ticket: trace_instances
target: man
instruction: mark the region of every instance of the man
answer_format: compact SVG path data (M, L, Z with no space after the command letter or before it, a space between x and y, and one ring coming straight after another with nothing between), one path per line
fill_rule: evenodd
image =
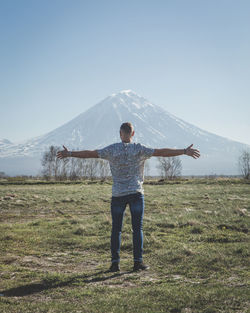
M57 157L61 159L67 157L90 158L101 158L109 161L113 180L111 207L112 222L111 243L111 264L110 271L115 272L119 271L121 235L123 218L126 206L128 204L131 212L133 233L133 249L134 265L133 270L135 271L148 269L149 267L143 263L142 255L143 251L143 233L144 195L143 187L144 171L144 162L149 158L153 156L160 157L171 157L185 154L194 158L198 158L200 154L198 150L192 148L192 145L185 149L152 149L138 143L132 143L132 139L135 133L132 124L127 122L122 124L120 128L120 134L121 142L110 145L102 149L97 150L69 151L65 146L63 151L58 152Z

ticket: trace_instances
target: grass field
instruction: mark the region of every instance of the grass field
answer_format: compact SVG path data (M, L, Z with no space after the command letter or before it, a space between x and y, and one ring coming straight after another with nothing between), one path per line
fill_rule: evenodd
M111 183L85 182L78 184L19 184L9 183L0 185L0 309L0 313L81 312L133 313L140 312L200 313L239 312L250 312L249 262L250 184L245 181L237 179L194 179L157 184L153 181L145 184L144 251L144 262L151 266L148 271L132 273L132 235L129 209L126 210L122 238L120 273L107 273L110 263L110 232L111 226L110 207Z

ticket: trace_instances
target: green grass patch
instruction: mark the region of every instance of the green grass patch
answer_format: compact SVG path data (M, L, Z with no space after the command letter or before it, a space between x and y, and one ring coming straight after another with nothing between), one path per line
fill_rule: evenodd
M110 239L111 223L110 208L111 186L110 182L79 182L75 183L37 182L30 180L6 181L0 185L0 309L1 313L38 312L88 312L123 312L218 313L247 313L249 306L249 241L250 203L249 182L238 179L188 179L175 181L147 181L145 185L144 250L144 261L151 266L148 271L136 273L131 271L133 267L131 218L128 207L125 214L122 237L120 273L112 273L106 272L110 265Z

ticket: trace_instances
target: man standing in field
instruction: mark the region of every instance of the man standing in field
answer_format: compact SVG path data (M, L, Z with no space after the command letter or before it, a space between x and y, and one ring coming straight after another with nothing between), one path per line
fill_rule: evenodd
M167 148L161 149L155 149L147 147L139 143L132 143L132 139L134 135L134 129L131 123L122 123L120 130L120 134L121 142L110 145L102 149L95 150L73 151L68 151L65 146L63 151L58 152L57 157L61 159L66 157L89 158L101 158L109 161L111 171L113 180L111 206L112 223L111 242L111 264L110 271L115 272L119 271L121 235L122 229L123 217L127 203L130 208L132 220L133 236L133 249L134 265L133 270L135 271L148 269L149 267L143 263L143 231L144 199L143 181L144 177L144 164L147 159L153 156L160 157L171 157L185 154L194 158L198 158L200 154L198 150L192 148L192 145L185 149L171 149Z

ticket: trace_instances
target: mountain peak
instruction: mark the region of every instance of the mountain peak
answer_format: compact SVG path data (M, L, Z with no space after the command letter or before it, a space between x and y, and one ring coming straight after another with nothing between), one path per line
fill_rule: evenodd
M123 90L118 93L129 95L134 94L136 94L136 93L129 89L127 90Z
M133 91L129 89L125 90L121 90L121 91L117 93L113 93L111 96L113 97L122 96L124 95L129 97L132 96L138 96L138 94L137 94Z
M121 90L120 92L112 94L111 96L106 99L109 103L113 103L112 104L115 109L119 104L125 107L129 110L133 110L144 109L148 107L152 107L155 106L146 99L135 92L129 89L125 90Z
M123 89L125 90L121 90L120 93L124 93L128 94L129 93L136 93L134 92L130 89Z

